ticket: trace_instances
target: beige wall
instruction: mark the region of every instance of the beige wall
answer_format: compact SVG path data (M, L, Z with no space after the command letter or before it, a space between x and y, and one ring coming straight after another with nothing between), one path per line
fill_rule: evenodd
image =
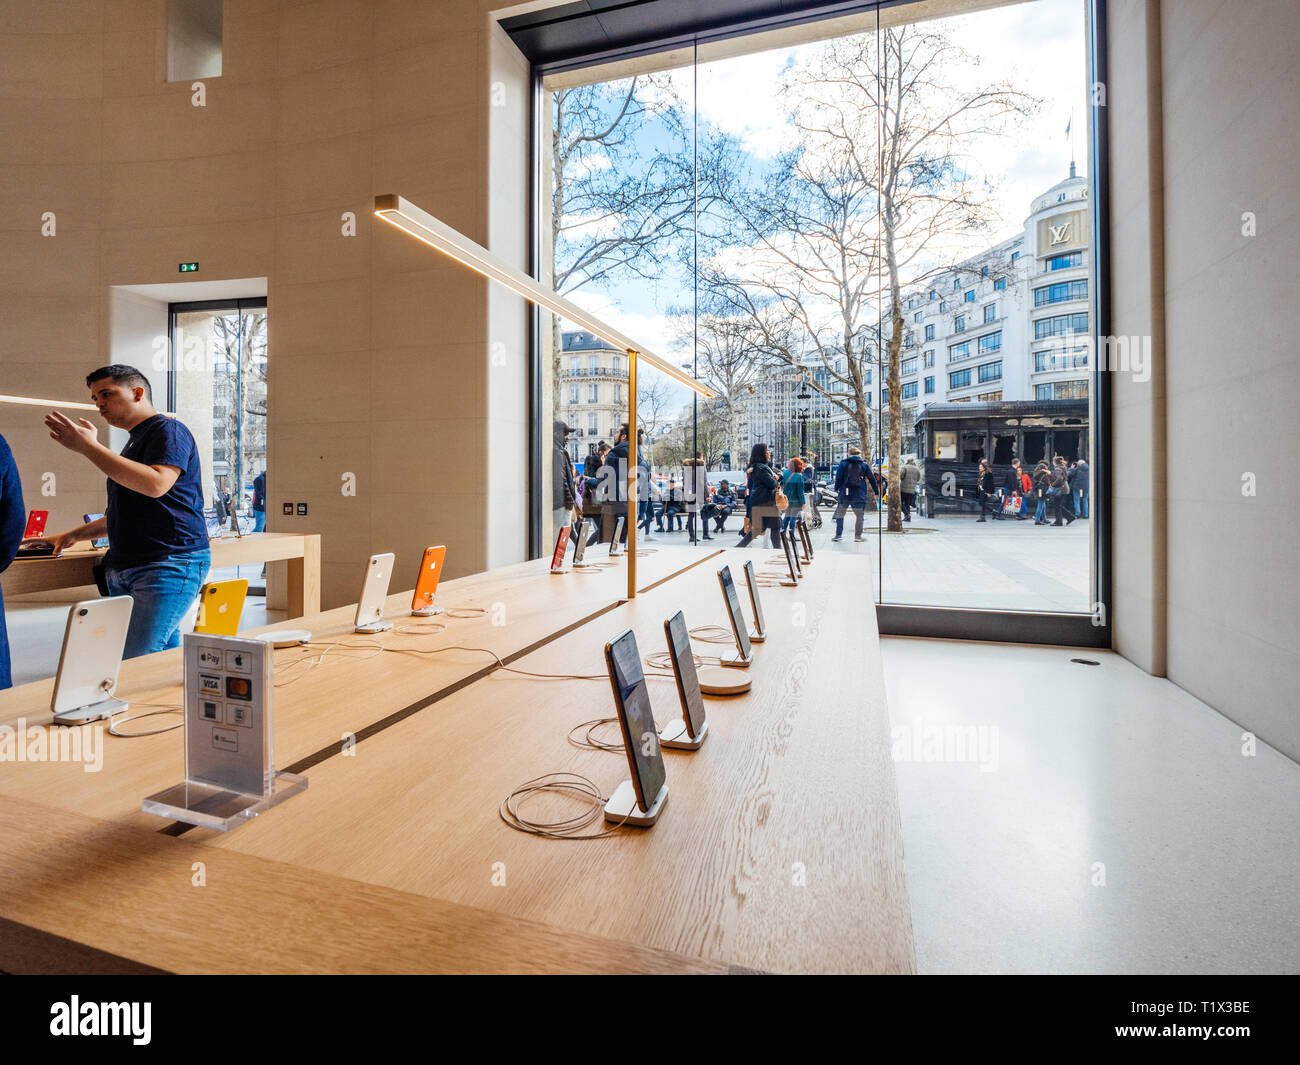
M226 0L222 75L206 81L207 107L192 107L190 83L166 83L166 6L163 0L27 1L0 6L0 286L0 351L5 378L31 395L81 399L85 372L111 355L112 286L175 282L180 261L199 260L198 281L266 276L270 327L268 528L319 531L323 536L323 602L328 606L353 601L362 561L371 551L396 551L400 586L428 543L447 543L449 572L460 574L523 558L526 550L526 365L522 301L488 294L485 282L377 221L368 213L374 194L398 192L521 266L525 265L527 68L504 37L489 33L488 0ZM0 418L27 485L57 470L59 517L103 508L102 476L46 439L37 409L5 406ZM504 366L489 367L488 344L498 338L508 346ZM309 503L307 518L281 516L282 501ZM39 235L43 211L57 212L57 236ZM357 236L340 235L344 211L356 212ZM491 107L491 80L504 83L507 101ZM343 473L356 474L357 496L341 495Z
M1121 387L1117 395L1114 444L1120 490L1116 500L1116 648L1148 669L1166 666L1169 678L1291 756L1300 759L1300 613L1295 608L1300 497L1295 488L1295 397L1300 391L1300 362L1294 350L1295 284L1300 238L1294 189L1300 161L1294 102L1300 98L1300 7L1285 0L1256 0L1228 5L1211 0L1178 0L1153 7L1131 1L1111 4L1111 124L1116 333L1135 333L1144 321L1164 331L1164 392ZM1158 50L1160 77L1149 93L1140 53L1148 42ZM1256 236L1242 235L1243 212L1255 214ZM1241 484L1248 473L1256 478L1257 495L1244 496ZM1160 122L1148 127L1152 106L1160 110ZM1152 503L1143 503L1149 468Z

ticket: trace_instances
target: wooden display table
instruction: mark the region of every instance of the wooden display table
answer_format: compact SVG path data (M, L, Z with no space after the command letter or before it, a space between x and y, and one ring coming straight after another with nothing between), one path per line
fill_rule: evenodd
M443 606L505 604L506 625L484 617L409 619L449 627L427 637L401 632L354 640L431 647L484 647L530 673L593 675L597 680L550 680L504 672L489 656L455 649L436 655L335 649L311 669L281 663L307 651L277 652L277 763L300 758L311 781L307 792L226 835L196 828L179 832L139 811L142 797L180 778L181 734L108 742L101 773L85 773L80 764L0 764L0 896L0 968L12 971L155 969L170 971L785 971L911 972L915 964L903 866L901 832L867 558L820 555L800 588L763 588L770 637L754 650L753 692L729 701L709 700L710 737L700 752L665 752L671 799L658 825L592 842L552 841L512 832L499 820L496 807L513 787L544 772L567 770L587 774L608 793L628 772L623 755L573 748L565 736L579 721L613 715L602 646L625 628L635 629L643 656L664 649L663 620L682 608L691 627L725 623L715 571L726 560L740 583L746 558L768 573L769 550L710 552L667 548L639 563L646 591L628 604L617 592L623 569L551 577L543 560L446 583L438 596ZM123 666L132 686L177 698L165 681L180 668L174 651ZM49 682L0 694L0 724L40 715ZM673 680L652 677L651 699L660 724L679 709ZM317 636L352 644L339 610L308 619ZM193 862L205 862L208 888L191 887ZM357 738L346 751L338 740L345 730ZM410 599L390 600L390 618ZM698 643L705 656L727 649Z
M316 534L264 532L210 540L212 569L287 560L287 606L291 618L317 613L320 608L320 535ZM6 599L19 595L94 585L93 565L106 551L79 544L56 557L15 560L1 578Z

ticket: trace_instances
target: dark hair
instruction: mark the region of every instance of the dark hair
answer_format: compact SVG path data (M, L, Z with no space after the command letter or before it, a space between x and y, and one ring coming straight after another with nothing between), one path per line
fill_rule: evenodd
M143 387L146 399L152 404L152 389L148 380L137 368L124 364L112 364L95 370L87 376L86 381L87 388L91 386L96 382L107 378L112 380L114 384L122 384L129 388Z
M749 466L757 465L761 463L766 464L768 461L767 455L768 451L768 445L764 443L758 443L753 445L749 459Z

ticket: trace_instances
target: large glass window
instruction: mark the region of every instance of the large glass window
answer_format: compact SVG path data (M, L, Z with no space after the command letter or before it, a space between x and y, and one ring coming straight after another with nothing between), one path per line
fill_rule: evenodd
M1087 279L1079 279L1035 288L1034 293L1035 306L1087 298Z
M1060 315L1039 319L1034 322L1034 339L1043 339L1048 337L1070 335L1089 332L1089 315L1085 313Z
M683 481L687 462L702 461L710 484L740 481L752 446L766 443L778 465L801 457L826 481L854 445L884 474L913 457L922 471L918 516L904 528L897 498L876 502L872 545L881 562L871 592L883 603L1088 613L1093 605L1091 528L1087 520L1048 540L1033 522L976 524L975 469L987 457L1003 482L1014 458L1031 470L1041 461L1088 465L1095 422L1086 355L1059 353L1095 327L1087 277L1034 286L1044 273L1094 262L1085 114L1089 114L1085 11L1076 0L1030 0L945 16L905 4L890 5L888 26L873 11L814 26L686 47L653 56L543 75L541 276L553 278L556 289L709 383L718 397L706 403L648 373L637 385L643 460L651 472L650 529L658 537L662 483ZM602 375L621 371L618 355L565 322L543 320L544 421L565 420L564 374L554 353L581 350ZM601 392L601 425L615 430L627 415L622 391ZM934 364L934 345L947 348L948 364L982 356L982 363L904 382ZM1036 317L1034 308L1079 299L1073 313ZM1074 380L1040 383L1032 374L1078 369ZM996 322L997 329L963 341L959 335ZM687 540L665 521L665 538Z
M1081 266L1083 262L1083 253L1078 251L1050 256L1045 261L1045 267L1048 271L1052 271Z

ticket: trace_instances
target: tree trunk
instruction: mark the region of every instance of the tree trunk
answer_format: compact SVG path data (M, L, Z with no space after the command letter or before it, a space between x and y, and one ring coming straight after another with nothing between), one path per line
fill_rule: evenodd
M889 276L891 308L891 331L887 382L889 402L888 477L887 502L888 512L887 529L891 532L903 532L899 478L901 466L901 427L900 358L903 339L904 321L901 299L901 287L894 238L894 216L892 200L886 195L883 211L886 253Z

